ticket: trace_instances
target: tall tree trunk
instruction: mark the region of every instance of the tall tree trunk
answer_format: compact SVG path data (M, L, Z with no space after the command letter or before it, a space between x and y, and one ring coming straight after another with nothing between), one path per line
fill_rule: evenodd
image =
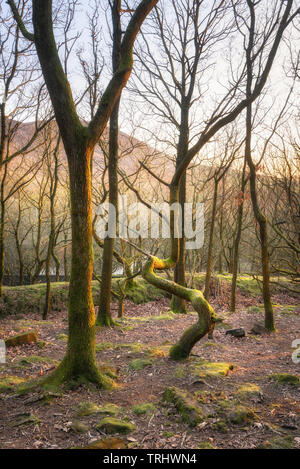
M244 198L244 194L247 181L245 178L245 172L246 160L243 169L241 185L241 194L242 199L238 199L239 203L237 217L237 222L236 235L234 241L233 253L232 272L231 292L230 309L231 312L235 312L236 306L236 291L238 270L239 254L239 249L242 230L243 216Z
M111 316L111 312L110 308L111 298L112 268L113 263L114 237L107 236L104 241L104 246L102 264L102 272L100 294L98 315L97 318L97 325L111 327L114 323ZM108 163L109 185L109 202L114 208L116 216L118 212L118 175L117 173L118 159L119 111L120 99L118 99L114 107L110 117L109 140L109 154ZM112 6L113 36L113 50L112 54L113 74L118 70L120 62L120 51L122 35L120 16L121 1L115 1ZM114 216L109 209L109 217Z
M51 255L56 261L57 259L56 266L58 261L58 269L56 269L56 274L59 273L59 269L60 263L57 257L54 252L55 242L55 229L56 225L55 214L55 201L58 183L58 153L60 141L60 136L59 136L53 153L54 159L54 165L53 174L51 166L52 160L50 155L48 155L48 171L50 178L50 230L45 268L46 274L46 293L44 309L43 314L43 319L46 320L51 308L51 286L50 269L50 265Z
M114 245L114 238L107 236L104 241L102 263L102 269L100 293L98 314L97 319L97 325L110 327L114 325L114 322L111 316L111 308L110 310L111 300L112 272ZM115 208L115 212L117 215L118 205L118 182L117 171L118 149L118 115L119 101L113 111L110 122L109 137L109 159L108 163L109 181L109 203ZM113 215L109 209L108 217L113 217Z
M116 102L129 78L133 67L133 48L136 37L143 22L159 0L143 0L137 5L124 33L122 41L120 67L113 76L100 99L97 110L88 127L81 124L68 80L59 57L53 29L53 12L51 0L33 0L32 5L32 19L34 34L28 32L18 12L16 5L10 0L9 4L23 34L29 41L34 41L45 81L52 102L57 123L61 134L69 164L71 211L72 241L72 251L71 274L69 294L69 335L66 355L56 371L43 382L47 384L60 384L65 381L93 382L99 385L112 384L110 380L99 373L95 359L95 315L92 294L92 279L93 261L92 236L91 164L91 159L95 146L103 132ZM120 0L114 0L114 5L117 1L120 8Z
M263 281L263 295L265 315L265 328L270 331L274 331L275 329L274 316L270 291L270 279L269 260L268 243L267 220L260 210L257 197L256 180L256 168L253 162L251 152L252 128L252 104L250 101L246 108L246 129L245 152L245 156L250 172L250 189L252 205L255 218L259 226L261 250L261 261ZM251 22L249 30L249 43L246 52L247 78L246 97L249 99L251 95L252 84L253 80L253 67L252 56L255 38L255 14L254 5L252 2L248 2L251 15Z
M64 232L64 254L63 258L64 262L64 281L67 282L69 281L69 277L68 260L67 244L67 234L68 233Z
M218 186L219 180L216 178L214 181L214 193L213 198L212 215L210 228L209 241L208 253L207 262L205 282L204 296L206 300L209 300L210 294L210 285L212 270L213 255L214 243L214 235L216 215L217 200L218 192Z
M18 255L19 265L19 284L22 285L24 284L24 260L22 244L19 239L19 236L17 228L15 232L16 242L16 246Z
M224 246L223 239L223 225L224 213L225 193L225 180L223 177L222 182L222 199L220 211L220 216L219 235L220 240L219 255L219 274L223 274L223 244Z
M2 201L1 205L0 224L0 297L2 296L3 292L4 271L4 266L5 246L5 230L4 232L5 224L5 205Z
M99 372L95 360L95 316L91 285L93 266L92 227L91 183L90 164L92 150L83 148L80 154L76 155L80 150L74 149L73 157L69 159L70 185L72 237L72 253L68 316L69 322L69 329L67 351L63 360L57 369L49 378L50 384L73 380L80 383L89 381L101 385L108 386L112 384L110 380Z
M52 238L52 228L51 230L48 243L47 253L45 265L46 288L46 292L45 299L43 314L43 320L46 320L51 307L51 288L50 267L51 251L53 239Z
M275 331L275 326L273 308L271 299L270 284L270 276L269 259L268 242L267 219L260 211L257 199L256 188L256 171L250 153L250 146L247 149L247 161L250 168L250 185L251 197L255 219L258 222L259 228L261 251L261 260L263 283L262 288L265 316L265 328L270 331Z
M56 254L54 250L54 248L55 240L53 244L52 255L53 260L54 258L55 266L55 281L58 282L60 281L60 265L61 263L59 258Z
M0 218L0 297L2 297L3 291L3 285L5 269L4 261L5 257L5 208L6 210L5 199L4 190L7 173L7 166L5 163L2 177L0 189L0 205L1 209Z
M179 195L179 203L181 207L182 211L182 235L179 241L179 258L174 270L174 281L178 284L184 286L186 285L185 272L185 248L184 225L184 206L186 199L186 179L185 174L181 181ZM170 308L174 313L181 314L187 314L187 310L186 299L173 295L171 301Z
M104 244L102 260L102 273L101 278L102 278L99 301L99 309L97 319L97 325L111 327L115 322L112 320L110 307L111 301L112 268L113 262L114 238L107 236L104 241ZM109 203L114 206L117 214L118 203L117 201L118 195L117 168L117 156L118 158L117 150L118 146L117 142L118 136L117 128L113 130L113 118L111 119L110 136L110 153L108 166L109 178ZM113 147L115 147L116 152L113 151ZM115 139L115 144L111 141ZM113 215L110 212L109 217Z
M181 227L182 231L179 241L179 254L178 261L175 266L174 273L174 281L178 284L184 287L186 285L185 272L185 247L184 224L185 213L186 191L186 173L184 173L180 181L178 202L180 204L182 216L182 223ZM189 110L190 98L183 96L181 103L181 121L180 126L176 160L176 169L185 158L188 151L189 141ZM175 313L186 314L187 312L186 300L182 297L174 296L173 294L170 305L170 309Z

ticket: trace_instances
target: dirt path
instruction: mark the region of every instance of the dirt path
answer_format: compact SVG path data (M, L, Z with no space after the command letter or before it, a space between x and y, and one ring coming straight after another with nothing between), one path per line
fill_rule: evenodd
M275 299L278 304L276 316L277 334L253 336L249 332L254 322L262 321L262 312L249 312L250 301L241 300L237 313L226 316L225 324L215 331L213 342L206 339L197 344L193 350L193 355L187 363L175 363L167 358L168 347L178 339L185 328L197 320L193 314L175 317L168 313L169 300L163 299L143 305L126 304L127 319L121 328L97 331L97 359L99 364L111 366L117 374L119 387L111 391L81 388L67 392L45 403L37 393L21 396L6 391L0 394L0 448L59 448L82 447L105 435L94 427L105 415L98 412L87 416L77 417L79 403L88 401L100 406L110 402L120 407L118 416L135 424L136 430L123 438L128 446L140 448L194 448L211 446L215 448L254 448L262 445L300 447L300 410L299 401L300 387L285 383L276 383L268 377L275 373L299 375L299 365L294 364L291 358L293 339L300 339L299 310L287 306L296 302L287 297ZM53 313L45 323L35 314L19 319L11 317L0 321L0 330L2 337L33 329L38 330L40 343L8 349L6 365L0 365L0 375L27 378L49 373L64 354L66 344L67 324L66 313ZM194 428L184 421L175 406L161 401L167 386L173 386L186 393L185 397L198 405L203 415L200 423ZM233 369L225 376L198 376L195 370L204 361L233 364ZM239 339L225 334L228 327L244 327L247 336ZM249 416L240 422L233 423L232 413L241 406L248 411ZM258 387L246 397L238 393L241 386L249 383ZM137 415L133 405L152 403L145 414ZM33 416L37 419L25 424L18 424L21 414ZM84 424L83 433L74 431L74 422Z

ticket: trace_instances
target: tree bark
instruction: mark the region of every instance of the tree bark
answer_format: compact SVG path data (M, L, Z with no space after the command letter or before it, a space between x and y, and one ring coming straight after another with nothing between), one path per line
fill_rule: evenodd
M253 162L251 152L252 128L252 104L250 101L246 108L246 129L245 152L245 156L250 172L250 192L254 215L259 227L261 250L261 261L263 281L263 295L265 315L265 328L270 331L274 331L275 329L274 316L270 291L270 279L269 260L268 243L267 220L260 210L257 196L256 181L256 168ZM246 93L247 98L249 99L251 95L252 84L253 80L253 73L252 56L255 38L255 13L254 6L249 0L248 4L251 16L251 21L249 31L249 43L246 52L247 78Z
M238 269L239 253L239 249L242 230L244 201L245 189L247 182L245 178L245 164L244 164L242 176L241 186L241 190L242 198L239 202L238 210L237 215L237 222L236 235L234 241L233 253L232 270L231 294L230 307L230 312L235 312L236 306L236 292Z
M185 271L185 247L184 224L185 211L186 193L186 173L184 172L181 179L179 187L180 187L178 200L181 208L182 218L181 230L182 230L181 236L179 242L179 255L178 260L175 266L174 277L174 281L181 286L186 286ZM189 106L191 98L183 96L181 102L181 118L176 160L176 169L181 162L186 156L189 144ZM187 314L186 300L184 298L173 295L170 304L170 308L174 313L183 314Z
M214 243L214 235L216 215L217 200L218 192L218 185L219 181L218 178L215 178L214 183L214 193L213 198L212 215L210 228L209 241L208 253L207 262L205 282L204 297L208 302L210 295L210 286L212 270L213 255Z
M114 244L114 238L107 236L104 241L104 246L102 262L102 272L98 313L97 320L97 325L109 327L113 326L114 322L111 316L110 304L111 304L112 271ZM108 164L109 186L109 203L114 207L116 216L118 212L118 159L119 113L120 99L118 99L114 107L110 118L109 137L109 153ZM121 0L113 1L112 10L113 32L113 60L113 74L118 70L120 62L120 51L122 34L120 16ZM108 217L115 216L109 211Z

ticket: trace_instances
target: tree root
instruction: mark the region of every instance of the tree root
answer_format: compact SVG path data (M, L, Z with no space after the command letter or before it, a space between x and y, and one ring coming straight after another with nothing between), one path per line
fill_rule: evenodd
M18 389L18 393L24 394L38 390L48 391L52 393L58 393L62 391L62 389L70 389L74 390L80 386L89 386L92 384L99 388L110 390L116 387L117 385L114 380L105 374L100 372L96 366L92 365L87 366L84 371L81 370L77 372L68 363L67 357L65 357L58 367L48 376L33 380L22 385Z

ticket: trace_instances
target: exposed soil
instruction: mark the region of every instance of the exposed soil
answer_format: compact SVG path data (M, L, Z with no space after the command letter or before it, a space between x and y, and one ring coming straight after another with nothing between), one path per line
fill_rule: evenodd
M124 326L111 329L97 329L97 344L108 342L114 344L96 353L99 365L105 363L117 370L119 387L111 391L82 387L72 391L67 391L45 403L37 392L20 396L13 391L0 394L0 448L59 448L82 447L106 435L94 427L103 417L100 413L78 418L76 414L79 403L89 401L101 406L107 403L113 403L123 408L120 416L136 424L136 430L123 438L130 447L159 449L166 448L198 448L201 443L210 444L216 448L255 448L275 438L289 438L291 447L300 447L300 409L299 402L300 388L289 384L279 384L269 379L269 375L275 373L287 373L299 376L299 364L293 364L291 343L300 337L299 308L287 313L284 306L276 308L276 321L277 333L256 336L248 333L255 322L263 322L263 312L248 312L249 305L258 305L262 300L239 296L237 313L226 316L225 323L214 332L214 345L211 340L204 339L194 347L192 356L187 363L175 363L167 357L167 346L176 342L184 330L196 320L193 314L162 319L156 317L168 311L169 300L165 298L138 306L127 301L125 309L128 320L124 322ZM29 378L47 374L63 356L66 345L63 334L67 334L67 312L53 312L44 324L37 313L3 319L0 323L0 333L3 338L28 330L37 330L41 341L45 342L7 349L7 363L0 366L0 376L11 375ZM226 422L226 428L217 428L221 416L217 413L204 417L203 422L192 428L183 421L174 406L162 402L162 396L167 386L174 386L189 393L194 398L202 391L206 391L209 406L214 409L214 402L234 400L239 386L248 383L257 384L261 390L259 397L249 398L246 404L254 413L255 417L250 423L239 425ZM227 376L197 380L189 371L189 367L201 360L232 363L234 367ZM152 402L157 410L142 415L135 415L132 406ZM19 415L33 413L40 421L25 425L13 426ZM136 358L148 358L153 363L140 370L130 369L129 364ZM243 338L235 338L226 334L226 328L244 327L247 335ZM297 299L282 295L272 299L279 305L295 305ZM76 433L69 425L75 420L84 423L89 429L84 433ZM44 363L19 363L21 358L34 356L47 357ZM212 303L218 313L226 309L220 300ZM141 351L137 347L120 347L116 344L141 343ZM115 315L118 305L113 305ZM161 347L159 352L152 347ZM131 319L139 317L145 321Z

